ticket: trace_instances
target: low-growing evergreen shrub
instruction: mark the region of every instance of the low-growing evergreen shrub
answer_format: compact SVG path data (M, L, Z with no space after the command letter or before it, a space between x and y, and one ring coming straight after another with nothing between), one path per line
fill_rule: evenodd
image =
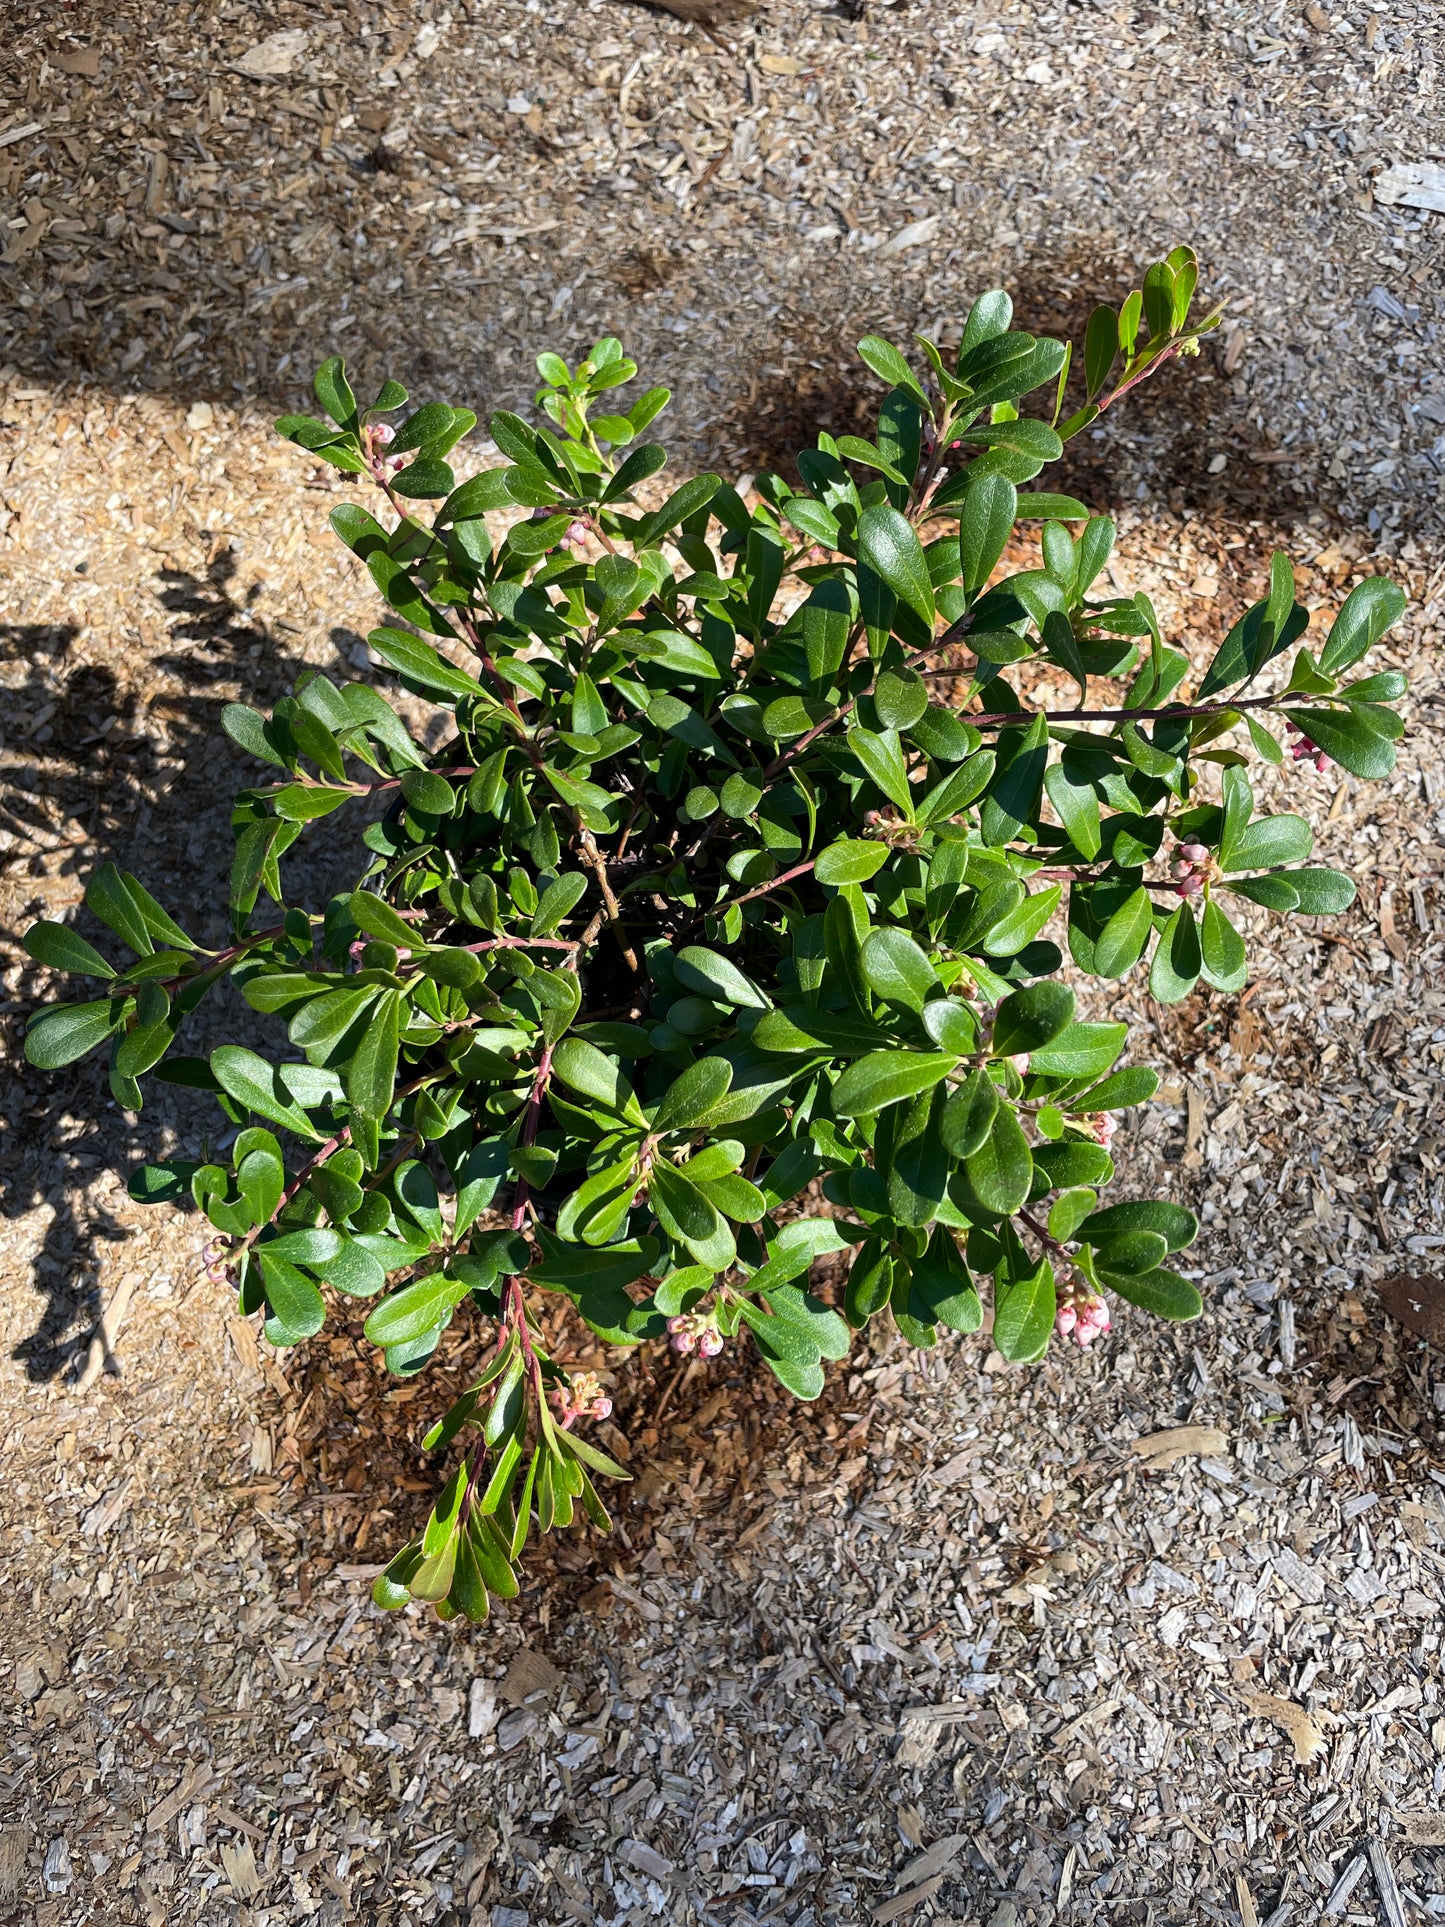
M1117 983L1145 961L1156 999L1247 981L1232 900L1318 917L1351 903L1350 879L1314 865L1302 815L1255 815L1249 763L1329 758L1363 779L1392 769L1404 677L1362 664L1405 600L1385 578L1362 580L1313 650L1286 556L1200 676L1164 637L1149 598L1104 587L1115 527L1068 496L1026 488L1075 436L1218 321L1189 321L1196 262L1181 248L1088 324L1074 412L1069 347L1016 330L1003 291L975 302L955 354L922 340L917 362L875 337L859 350L886 387L874 440L823 435L798 457L799 487L764 474L751 501L710 473L638 497L667 459L646 435L668 394L618 401L637 368L609 338L575 367L543 353L539 427L502 412L490 424L504 462L458 483L448 459L476 417L439 401L409 413L394 381L362 409L334 359L315 378L325 419L283 418L291 442L372 487L372 506L337 506L330 521L396 614L369 639L380 673L450 713L445 746L429 755L374 683L309 676L267 716L233 705L225 730L264 770L235 802L230 945L208 952L133 878L105 864L85 900L132 955L115 964L66 924L37 923L26 942L39 962L102 983L97 999L43 1009L28 1029L30 1060L51 1069L104 1047L116 1102L139 1111L144 1074L211 1092L230 1127L205 1157L138 1167L131 1195L205 1213L246 1311L283 1347L368 1300L365 1330L396 1375L420 1372L455 1318L480 1325L490 1357L426 1441L455 1462L422 1536L392 1559L375 1596L484 1618L489 1595L510 1596L529 1529L607 1518L593 1481L625 1474L578 1424L612 1410L600 1380L549 1354L532 1307L554 1292L614 1348L661 1340L708 1357L746 1330L764 1364L798 1397L814 1398L855 1332L885 1312L913 1346L984 1325L979 1279L991 1280L991 1341L1008 1360L1038 1360L1056 1329L1086 1343L1108 1325L1111 1298L1178 1320L1200 1313L1200 1292L1169 1262L1197 1233L1192 1214L1171 1201L1104 1202L1113 1117L1156 1091L1153 1070L1117 1067L1127 1024L1079 1017L1050 930L1064 926L1075 970ZM282 859L312 824L358 806L369 814L357 887L312 910L287 901ZM287 1034L272 1056L227 1043L202 1058L174 1053L187 1016L225 978ZM836 1305L809 1290L817 1260L852 1252ZM1018 531L1041 546L1036 564L999 574Z

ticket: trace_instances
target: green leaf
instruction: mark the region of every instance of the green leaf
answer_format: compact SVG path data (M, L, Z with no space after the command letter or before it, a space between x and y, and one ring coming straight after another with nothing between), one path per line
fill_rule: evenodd
M1118 352L1118 319L1115 311L1104 304L1092 310L1086 330L1084 352L1085 390L1087 399L1092 402L1105 386Z
M1049 766L1044 777L1045 789L1062 825L1074 846L1087 861L1098 856L1101 846L1101 824L1099 800L1091 779L1080 769L1065 760Z
M572 1090L645 1130L647 1119L629 1082L616 1062L586 1040L574 1035L564 1038L554 1049L552 1062L553 1074Z
M1228 854L1221 850L1221 862L1224 869L1231 872L1272 867L1301 861L1309 855L1313 842L1313 832L1307 820L1295 814L1256 819L1239 833L1228 847Z
M897 733L889 730L878 734L856 726L848 731L847 744L874 785L910 819L913 811L913 794Z
M471 1288L466 1282L443 1273L435 1273L405 1286L378 1304L367 1318L364 1329L366 1337L377 1346L385 1347L412 1342L434 1329L447 1319Z
M325 1321L325 1305L321 1292L315 1283L286 1259L276 1256L266 1247L261 1247L257 1255L264 1283L267 1302L277 1322L284 1327L293 1342L312 1336L321 1329Z
M936 614L934 594L922 546L912 527L899 511L886 503L865 509L859 519L857 539L859 560L879 577L900 601L932 629Z
M92 913L109 926L137 955L150 956L155 948L145 917L121 874L112 862L105 862L92 877L85 890L85 903Z
M1010 993L1000 1004L995 1017L992 1050L995 1055L1008 1056L1035 1051L1057 1038L1073 1020L1076 997L1067 987L1053 982L1039 982Z
M1227 634L1197 691L1196 700L1205 701L1231 685L1251 679L1269 661L1293 645L1306 628L1309 618L1308 611L1296 603L1279 631L1272 630L1266 623L1267 603L1252 605Z
M1078 1116L1129 1108L1148 1101L1159 1090L1160 1078L1157 1072L1148 1067L1136 1066L1115 1073L1100 1083L1068 1100L1067 1109Z
M1108 1287L1127 1302L1161 1317L1176 1321L1192 1320L1203 1313L1203 1300L1196 1286L1173 1271L1162 1266L1142 1275L1130 1277L1109 1276Z
M1356 898L1356 887L1353 878L1329 868L1306 868L1293 870L1277 881L1287 883L1295 895L1296 903L1290 907L1305 915L1336 915L1349 908Z
M404 631L384 627L371 631L367 644L380 659L398 672L407 683L415 685L423 691L452 697L466 695L483 696L485 692L481 684L468 673L442 658L435 648L421 638Z
M1038 1074L1074 1078L1099 1076L1110 1068L1122 1049L1127 1038L1128 1026L1123 1022L1105 1023L1074 1022L1031 1056L1030 1070Z
M98 951L68 925L42 920L30 926L24 936L24 948L36 961L52 969L103 979L113 978L117 972ZM881 849L886 856L884 846L858 846Z
M986 1210L1000 1217L1009 1217L1027 1201L1032 1181L1032 1160L1027 1140L1011 1105L1002 1102L996 1111L988 1136L981 1145L964 1160L965 1175L976 1197Z
M1283 765L1284 758L1283 750L1273 733L1253 714L1245 714L1246 727L1254 749L1265 761L1275 766Z
M673 963L679 983L698 994L737 1008L768 1009L769 1001L765 994L726 957L699 946L688 946L679 952Z
M871 370L891 386L904 387L927 411L928 405L926 394L905 357L891 344L877 336L868 335L856 345L860 357Z
M967 488L960 519L960 562L963 587L973 597L984 587L1002 555L1011 534L1018 510L1019 500L1015 485L1000 474L985 474L970 482Z
M733 1263L737 1251L732 1231L712 1201L664 1158L653 1163L648 1178L648 1197L653 1210L668 1237L680 1240L699 1262L721 1272Z
M562 924L586 892L588 879L582 871L573 871L555 878L543 892L531 921L530 934L535 937L549 936Z
M966 763L954 770L925 793L916 808L915 815L920 828L958 815L984 791L992 779L996 766L995 752L983 750L970 756ZM922 744L931 756L936 753L926 742ZM919 729L912 731L915 740L919 740Z
M221 1088L242 1109L263 1117L270 1123L313 1141L320 1141L323 1135L314 1125L283 1082L281 1072L267 1060L244 1047L227 1045L213 1050L210 1056L210 1068Z
M937 974L925 953L904 931L891 927L879 927L870 932L862 950L862 967L865 980L876 994L885 1000L916 1011L922 1010L925 999L938 982Z
M734 1072L732 1064L722 1057L702 1057L684 1069L668 1088L653 1114L651 1129L658 1133L690 1129L699 1125L731 1087Z
M1395 741L1399 733L1398 720L1390 711L1379 711L1368 705L1348 704L1338 708L1288 709L1285 716L1332 759L1361 780L1380 780L1391 773L1396 761Z
M856 1060L842 1073L832 1091L832 1108L837 1117L865 1116L930 1088L951 1071L959 1060L951 1053L916 1053L896 1050L875 1052Z
M1233 893L1238 894L1278 912L1287 912L1298 908L1299 896L1288 874L1276 873L1228 881L1224 887Z
M1107 1283L1118 1277L1126 1279L1142 1275L1156 1268L1170 1247L1164 1235L1140 1223L1111 1235L1101 1235L1097 1223L1093 1227L1094 1263Z
M996 1277L993 1341L1000 1354L1011 1362L1028 1362L1041 1357L1047 1347L1054 1323L1057 1301L1053 1269L1048 1259L1044 1257L1033 1271L1014 1281L1004 1282Z
M977 1049L979 1040L979 1020L973 1009L963 1001L945 998L934 998L925 1004L922 1011L923 1024L931 1039L942 1049L964 1056Z
M314 391L320 404L338 427L355 432L360 424L356 400L345 374L345 361L338 356L329 358L318 367L313 380Z
M657 444L642 444L632 450L616 471L602 493L601 500L604 504L614 503L666 465L667 452Z
M982 1308L974 1283L951 1230L941 1224L934 1227L924 1256L912 1263L908 1309L921 1324L942 1324L963 1334L977 1331L982 1323Z
M1220 991L1233 993L1243 989L1248 977L1246 950L1243 939L1217 901L1211 899L1204 907L1200 939L1202 973L1210 984Z
M122 1025L125 1007L123 998L74 1006L50 1006L32 1019L26 1033L25 1050L26 1060L41 1070L56 1070L77 1060L112 1036Z
M1164 1241L1166 1251L1176 1251L1190 1246L1198 1236L1199 1223L1193 1212L1175 1203L1159 1200L1136 1200L1113 1205L1093 1212L1083 1226L1081 1234L1097 1245L1102 1241L1141 1230L1157 1233Z
M981 1066L972 1072L965 1081L951 1092L941 1114L939 1125L941 1141L951 1156L961 1161L976 1153L988 1139L1000 1106L999 1090Z
M1173 912L1159 937L1150 971L1150 991L1161 1003L1168 1004L1180 1001L1192 990L1202 968L1199 930L1192 910L1187 902L1181 902Z
M1407 604L1405 595L1394 583L1380 575L1364 578L1351 590L1334 621L1320 656L1320 669L1328 675L1337 675L1358 661L1403 614Z
M393 1103L399 1048L400 1017L403 993L393 990L384 993L360 1038L345 1075L346 1096L350 1106L364 1117L383 1120Z
M891 666L881 671L875 682L873 694L874 706L879 719L888 730L910 731L927 710L929 705L927 685L917 671Z
M988 955L1000 957L1015 956L1036 938L1055 913L1061 899L1062 885L1055 883L1025 897L1002 917L990 925L983 937L983 947Z
M1061 1242L1068 1242L1074 1238L1080 1226L1097 1203L1097 1193L1088 1187L1073 1187L1060 1193L1049 1212L1047 1226L1050 1236Z
M838 885L867 882L883 865L890 854L887 844L875 841L854 840L844 838L830 845L818 858L814 867L814 875L818 882L829 885Z
M1048 753L1048 723L1041 713L1025 728L1007 727L1000 732L996 753L998 765L979 819L984 844L995 848L1014 840L1037 814Z
M1095 944L1093 974L1106 978L1119 978L1132 968L1142 954L1152 928L1152 909L1148 892L1141 886L1132 891L1108 919Z

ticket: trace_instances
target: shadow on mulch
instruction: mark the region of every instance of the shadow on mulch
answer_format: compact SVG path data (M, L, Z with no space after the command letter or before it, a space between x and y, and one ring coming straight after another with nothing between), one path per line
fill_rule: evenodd
M513 1610L532 1622L566 1624L578 1610L592 1618L633 1609L607 1582L639 1583L663 1522L734 1515L738 1534L755 1511L776 1503L762 1476L799 1446L812 1472L842 1453L841 1426L826 1427L848 1405L847 1370L831 1373L820 1400L804 1404L782 1389L741 1336L718 1362L683 1361L659 1343L613 1361L614 1419L589 1431L634 1473L628 1484L598 1478L597 1488L615 1523L611 1535L596 1531L579 1511L572 1527L529 1540L521 1562L522 1593ZM492 1348L481 1328L449 1332L432 1364L414 1381L388 1377L358 1318L285 1356L285 1396L273 1379L257 1400L256 1417L282 1441L276 1474L294 1478L295 1505L286 1515L302 1532L277 1574L305 1598L337 1565L382 1564L422 1528L461 1448L423 1451L420 1439L472 1383ZM600 1368L610 1381L606 1350L561 1302L543 1301L539 1306L551 1351L573 1369ZM730 1459L725 1479L700 1495L690 1483L694 1465L716 1466L720 1450ZM738 1605L716 1589L700 1592L696 1610L735 1620ZM858 1347L852 1370L875 1363L865 1342ZM773 1649L761 1621L753 1628L760 1654ZM688 1569L686 1548L669 1560L669 1570Z
M195 570L161 570L157 600L171 618L168 646L152 657L68 663L82 632L74 625L0 625L0 656L28 664L25 680L9 689L13 713L43 716L45 763L12 769L0 799L0 827L21 842L50 845L58 832L71 846L58 874L83 882L108 859L129 870L185 920L194 904L202 916L224 908L231 797L246 779L219 722L235 689L266 705L291 685L304 662L286 651L232 591L237 559L226 546ZM87 1059L51 1075L25 1064L20 1043L21 1016L15 1023L11 1055L18 1077L0 1120L0 1211L12 1220L49 1201L55 1213L32 1265L31 1282L43 1301L35 1328L13 1352L33 1382L54 1379L101 1316L98 1277L103 1249L130 1235L105 1207L81 1196L88 1172L103 1164L122 1169L151 1144L161 1106L147 1109L138 1128L121 1123L107 1088L103 1060ZM12 994L25 1014L43 1002L85 999L84 984L57 983L44 971L27 968ZM25 925L54 909L38 892L6 938L18 954ZM83 910L74 923L105 952L115 951L114 935ZM168 1117L203 1113L184 1093L167 1093ZM70 1181L56 1182L56 1152L63 1147L71 1160ZM147 834L152 813L165 816L164 830ZM69 1119L90 1120L71 1136ZM338 653L351 639L338 634Z
M1336 1295L1311 1315L1301 1315L1298 1330L1298 1353L1301 1368L1311 1368L1302 1401L1321 1395L1328 1408L1347 1411L1361 1428L1392 1434L1405 1442L1407 1458L1435 1459L1445 1447L1445 1416L1434 1408L1430 1380L1433 1355L1429 1344L1381 1313L1378 1297L1372 1290L1367 1297L1348 1291Z

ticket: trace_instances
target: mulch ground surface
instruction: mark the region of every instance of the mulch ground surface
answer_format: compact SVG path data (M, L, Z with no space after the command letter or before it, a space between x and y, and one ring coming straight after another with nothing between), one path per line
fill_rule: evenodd
M769 5L699 25L616 1L153 6L122 0L12 17L0 42L0 781L3 1267L0 1922L535 1927L539 1923L1159 1922L1417 1921L1445 1915L1445 1721L1439 1656L1445 1562L1445 893L1442 215L1379 199L1388 169L1439 155L1440 18L1430 4L1273 6ZM480 1630L373 1611L367 1577L427 1508L437 1475L416 1442L477 1348L460 1333L433 1378L390 1387L354 1328L275 1356L206 1279L195 1221L134 1206L123 1180L141 1154L196 1143L205 1118L176 1092L121 1118L90 1065L42 1078L20 1060L23 1017L47 986L13 939L35 915L66 915L105 856L192 905L199 934L222 901L236 765L217 727L226 700L273 701L307 665L352 675L377 607L323 522L342 489L268 432L324 353L485 411L528 404L532 356L616 331L675 396L677 460L743 474L864 417L878 390L850 361L861 332L956 331L975 292L1005 280L1029 325L1073 325L1165 247L1189 238L1232 325L1073 461L1070 484L1119 516L1118 587L1144 587L1201 660L1288 546L1320 624L1361 574L1389 567L1413 598L1389 660L1412 674L1411 729L1387 784L1295 771L1260 790L1304 807L1360 898L1328 926L1256 922L1250 989L1161 1010L1132 982L1120 998L1165 1086L1120 1134L1123 1186L1193 1203L1204 1320L1172 1330L1126 1312L1096 1349L1010 1370L981 1335L920 1356L880 1336L806 1409L784 1399L739 1344L708 1366L657 1354L618 1371L615 1393L635 1472L610 1539L576 1532L531 1559L525 1593ZM100 1312L125 1303L111 1365L76 1393ZM318 842L295 887L321 901L350 853Z

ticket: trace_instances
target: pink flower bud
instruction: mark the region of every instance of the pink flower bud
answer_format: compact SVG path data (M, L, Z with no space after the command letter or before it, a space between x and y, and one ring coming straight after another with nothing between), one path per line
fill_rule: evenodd
M1179 855L1191 864L1199 865L1207 862L1209 855L1207 847L1195 840L1190 839L1179 845Z
M1172 876L1179 880L1192 876L1194 867L1192 863L1182 857L1176 857L1170 867Z
M672 1336L670 1342L671 1348L680 1354L690 1354L696 1348L697 1342L696 1336L690 1330L678 1330Z
M709 1328L698 1337L698 1351L701 1357L709 1358L717 1356L724 1349L724 1340L721 1333L714 1328Z
M610 1397L604 1396L594 1401L592 1408L592 1416L598 1420L608 1419L613 1411L613 1403Z
M396 428L390 423L380 422L371 425L371 435L374 442L381 446L387 446L395 439Z
M1192 872L1180 880L1176 887L1178 895L1182 898L1188 898L1201 894L1203 887L1203 879L1196 873Z
M1320 751L1315 759L1315 768L1320 773L1324 773L1329 766L1331 760L1326 753Z
M1066 1300L1058 1306L1056 1317L1056 1329L1061 1337L1066 1337L1073 1332L1077 1322L1077 1314L1072 1303Z

